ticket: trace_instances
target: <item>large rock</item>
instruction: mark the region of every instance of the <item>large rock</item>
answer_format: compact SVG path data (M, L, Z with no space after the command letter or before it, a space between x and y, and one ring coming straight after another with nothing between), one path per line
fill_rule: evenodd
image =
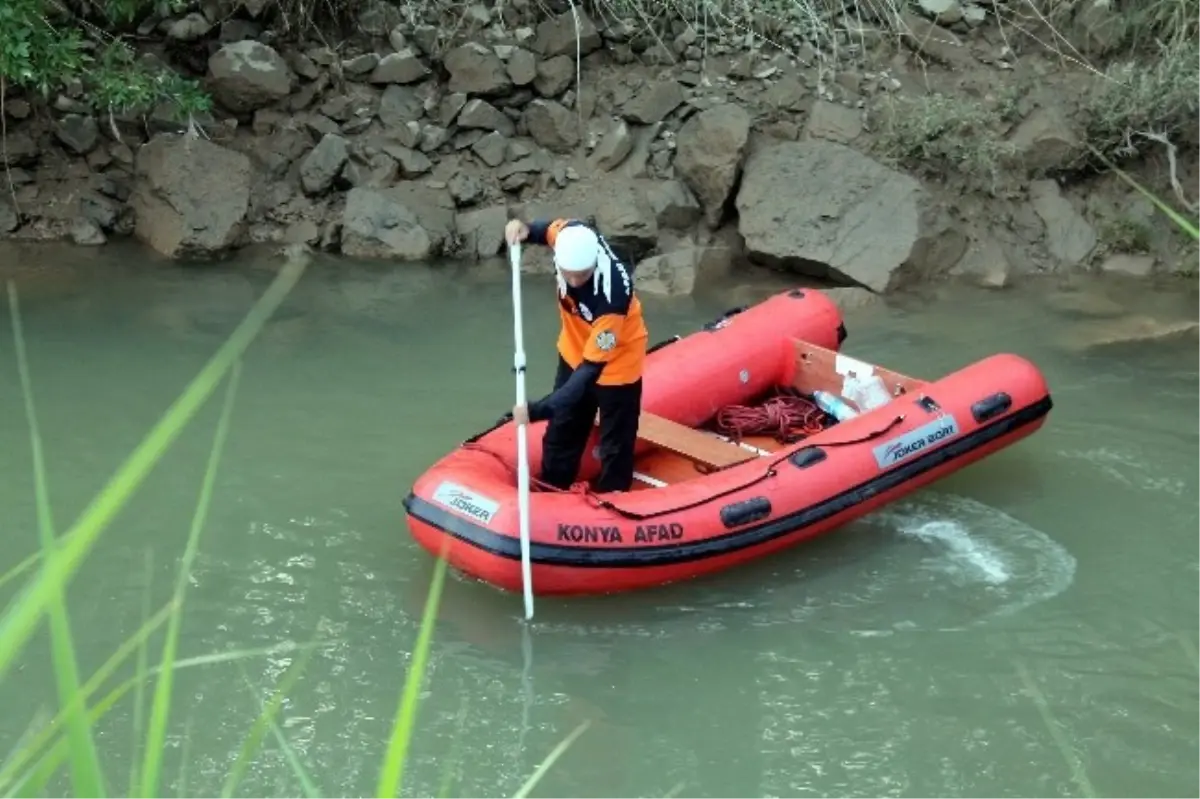
M648 257L638 262L634 275L635 286L638 292L667 296L690 295L695 289L696 269L701 251L695 247L674 249L667 253Z
M389 187L357 186L347 193L341 220L342 251L346 254L359 257L419 260L446 254L455 244L455 215L453 199L445 188L412 180L402 180Z
M94 118L90 115L68 114L59 121L55 128L55 134L59 141L75 153L79 155L86 155L96 147L99 139L99 128Z
M17 229L20 223L20 219L7 198L0 200L0 236L11 233Z
M556 101L544 99L536 99L527 106L524 112L524 120L530 136L537 143L548 150L562 154L571 153L581 142L577 116Z
M955 274L967 276L982 287L993 289L1005 288L1010 282L1012 271L1012 265L1003 243L990 233L982 232L973 237L966 252L952 271Z
M485 101L475 98L467 102L458 116L457 121L458 126L465 129L479 129L498 133L503 136L510 137L515 133L515 124L506 114Z
M512 88L512 81L504 64L494 51L476 42L469 42L453 49L443 58L443 65L450 74L447 88L451 92L489 96L503 95Z
M507 206L502 204L459 212L455 217L456 231L462 242L462 254L481 259L492 257L499 253L504 244L504 228L508 220Z
M645 125L660 122L683 103L685 99L682 87L676 80L652 80L640 87L632 97L622 105L621 113L624 118L632 122Z
M253 40L244 40L226 44L209 58L208 69L211 91L221 105L235 113L246 113L287 98L293 87L293 75L285 60L271 47Z
M357 187L347 193L342 222L341 249L343 254L353 257L377 259L387 258L408 261L418 261L428 259L433 252L434 240L422 225L415 211L406 204L407 196L393 189Z
M724 103L701 112L690 118L679 131L674 166L677 173L697 197L703 209L706 224L714 229L720 225L726 203L739 177L748 145L751 121L748 113L739 106L731 103Z
M813 103L804 128L804 139L825 139L842 143L850 143L862 133L862 123L861 114L858 110L824 100L818 100Z
M1016 129L1008 140L1019 151L1021 163L1033 174L1065 166L1080 150L1081 146L1078 138L1061 110L1052 106L1048 106L1034 110Z
M135 159L136 182L130 201L134 212L136 237L167 257L182 259L210 258L224 254L244 243L253 176L250 159L245 155L200 138L161 135L140 148Z
M695 197L685 184L677 180L658 181L646 180L638 182L645 186L645 196L655 216L658 226L662 229L687 230L699 222L702 212Z
M300 163L299 171L303 190L308 194L321 194L329 189L348 161L349 153L347 140L337 134L329 133L324 135L320 141Z
M1093 321L1071 329L1063 335L1063 344L1072 351L1082 352L1134 345L1144 345L1153 342L1164 344L1193 343L1200 334L1200 323L1193 319L1163 320L1144 315L1129 315L1116 320Z
M576 8L560 15L542 20L538 25L533 47L545 58L568 54L574 56L577 46L581 57L599 49L603 43L602 39L593 22L581 8Z
M960 260L968 242L964 233L951 227L944 211L914 178L891 169L846 146L830 141L785 142L759 150L747 161L736 201L740 229L752 260L791 268L816 277L831 278L880 292L894 289L915 278L946 272Z
M430 69L422 62L411 48L407 48L401 51L392 53L383 57L374 68L369 78L370 82L378 84L406 84L415 83L424 79L431 74Z
M632 263L642 258L657 246L659 230L654 210L646 198L644 189L637 182L623 178L612 173L603 173L592 180L573 183L556 195L530 204L521 215L525 218L539 218L571 217L583 219L594 216L599 229L617 251L618 255Z
M633 141L628 125L622 119L613 119L609 124L601 137L597 146L588 159L601 170L610 171L617 167L628 156L632 149Z
M36 140L26 131L16 131L9 133L4 143L4 147L0 149L0 166L17 167L28 166L37 163L41 150Z
M659 247L661 254L644 258L637 263L635 275L635 286L644 293L671 296L686 295L711 289L730 275L740 254L740 237L732 227L714 231L703 230L682 235L666 230L660 231Z
M1097 234L1090 224L1075 208L1068 198L1063 196L1057 183L1052 180L1035 180L1030 185L1029 192L1032 206L1045 225L1046 247L1049 253L1065 265L1074 266L1084 262L1097 244Z

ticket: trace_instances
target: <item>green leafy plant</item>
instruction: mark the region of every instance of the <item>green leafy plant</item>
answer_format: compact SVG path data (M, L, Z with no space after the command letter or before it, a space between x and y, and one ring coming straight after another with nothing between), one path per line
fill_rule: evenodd
M121 114L134 111L146 113L156 108L169 109L178 120L188 120L209 110L212 104L197 81L186 79L164 65L148 58L138 58L135 50L123 37L107 32L118 28L120 23L132 21L154 5L148 0L110 0L102 6L102 17L97 25L64 7L44 0L5 0L0 3L0 86L27 89L45 99L75 83L77 102L98 112Z

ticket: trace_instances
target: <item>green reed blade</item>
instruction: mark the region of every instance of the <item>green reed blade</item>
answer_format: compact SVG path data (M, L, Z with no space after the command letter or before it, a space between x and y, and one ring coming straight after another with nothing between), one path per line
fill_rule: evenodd
M273 717L269 719L269 727L281 749L290 767L304 789L305 795L312 799L316 799L322 795L319 789L303 767L294 749ZM266 713L266 706L245 670L239 662L239 669L248 688L255 697L261 712Z
M215 388L224 375L246 349L304 272L306 261L297 259L287 263L241 323L117 470L106 485L92 500L60 541L57 558L46 563L0 618L0 678L4 677L26 645L55 591L69 582L97 540Z
M192 717L188 715L185 725L181 746L179 771L179 775L177 779L177 796L181 799L188 795L186 790L187 778L187 766L190 749L192 729Z
M33 566L43 556L40 550L33 553L15 566L0 576L0 587L19 576Z
M285 698L299 677L313 651L312 647L306 650L292 664L284 674L272 698L251 727L223 786L222 797L230 797L243 778L254 753L258 748L267 729Z
M0 765L0 769L8 771L10 766L17 757L27 750L31 744L46 728L50 714L43 706L39 705L26 727L14 744L8 755ZM4 788L6 782L0 781L0 791ZM14 772L19 766L11 768Z
M1139 183L1130 175L1115 165L1095 147L1088 142L1088 147L1107 167L1111 169L1125 182L1148 199L1166 215L1177 226L1194 239L1200 240L1200 230L1197 225L1186 219L1157 196Z
M68 707L60 708L55 716L26 741L15 748L9 759L0 769L0 790L13 779L14 774L30 762L55 734L60 731L63 719L78 708L86 708L86 702L97 689L128 656L134 648L140 646L151 633L167 619L173 606L169 603L147 620L137 632L119 646L116 650L72 698Z
M383 763L379 775L376 792L376 797L395 797L399 795L408 747L412 736L419 699L419 694L431 645L433 631L447 567L444 548L437 561L412 657Z
M130 751L130 769L128 793L129 798L135 796L139 780L138 759L144 714L144 700L147 663L147 650L144 637L138 644L138 654L135 673L138 679L135 687L132 740ZM143 623L149 617L153 578L153 550L148 548L144 551L146 568L145 587L143 594Z
M16 793L38 796L46 796L44 786L49 783L50 778L68 756L69 744L65 738L59 737L51 748L38 759L26 774L16 781ZM93 724L107 713L134 684L132 679L112 691L93 706L88 712L88 722ZM37 790L29 792L31 787Z
M49 496L48 483L16 288L11 279L8 283L8 294L19 377L30 438L35 487L36 511L40 542L45 561L52 562L57 558L57 542ZM80 691L78 668L66 603L64 585L53 586L47 599L53 664L61 707L70 705L70 699ZM76 704L66 717L70 741L72 782L77 795L92 796L105 796L104 778L91 730L82 706Z
M515 795L513 799L525 799L558 759L565 753L578 737L590 727L591 721L584 721L551 751Z
M1033 701L1052 739L1058 748L1070 772L1073 781L1084 797L1095 798L1097 794L1088 776L1082 761L1066 737L1060 725L1050 709L1049 704L1026 667L1023 661L1018 659L1013 661L1019 677L1025 686L1025 692Z
M337 642L327 640L303 645L291 645L287 647L274 646L218 652L177 660L172 667L174 672L184 669L238 661L260 656L277 655L284 651L304 651ZM13 774L33 758L41 747L39 743L17 751L0 776L0 791L7 791L8 786L12 784ZM137 684L140 678L136 676L128 679L113 689L90 709L89 718L92 724L122 696ZM60 764L67 742L62 736L58 736L50 752L42 755L39 761L50 762L45 759L56 751L59 759L52 762L55 769ZM54 736L58 730L56 720L52 721L35 735L35 739L43 741ZM156 617L153 628L164 622L174 604L169 603ZM85 697L94 692L101 680L95 679L80 693ZM148 669L147 676L154 676L160 671L158 666ZM106 665L120 662L114 654ZM126 646L130 651L136 644ZM129 655L127 651L120 661ZM52 768L46 773L54 773Z
M234 361L230 372L225 399L221 412L193 517L175 588L175 611L170 618L163 646L161 667L150 712L141 776L141 797L152 797L157 793L173 684L172 665L175 659L182 616L183 599L194 559L211 504L217 469L227 436L235 397L240 378L240 361Z
M461 756L460 749L469 707L469 694L463 693L456 723L456 732L451 744L451 748L446 757L443 769L443 773L438 795L441 799L445 799L449 796L450 790L456 777L456 772L460 764L459 760Z

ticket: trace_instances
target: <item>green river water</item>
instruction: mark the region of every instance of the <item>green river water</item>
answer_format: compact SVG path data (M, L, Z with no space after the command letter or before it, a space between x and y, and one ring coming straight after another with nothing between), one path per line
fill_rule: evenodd
M1118 308L1163 319L1196 318L1195 287L1078 279L1031 281L1002 292L947 286L847 313L848 352L917 376L933 378L1000 349L1031 357L1046 373L1056 405L1041 433L828 537L737 571L638 595L539 601L528 648L522 647L521 598L457 578L447 582L404 792L472 796L510 796L563 737L585 721L591 724L536 789L545 796L1197 796L1198 346L1191 340L1078 350L1072 344L1112 323ZM280 712L281 727L324 794L372 793L432 572L431 558L408 536L400 502L414 479L434 459L512 406L510 294L504 266L432 269L317 261L249 352L208 522L185 602L179 657L322 639ZM58 525L69 523L262 293L279 262L264 256L202 269L155 263L141 249L112 244L101 251L6 250L0 274L17 280ZM220 408L220 390L97 546L69 591L80 671L88 676L171 592ZM218 793L250 726L295 653L228 663L179 671L165 756L165 793ZM0 332L0 574L38 547L28 444L6 302ZM56 707L48 638L43 629L0 689L0 758L40 712ZM653 341L688 332L728 307L767 295L776 283L689 298L644 298ZM549 275L529 275L523 285L531 395L543 394L551 377L556 318ZM123 796L135 745L133 701L124 700L96 728L111 792ZM238 793L295 797L302 788L269 734Z

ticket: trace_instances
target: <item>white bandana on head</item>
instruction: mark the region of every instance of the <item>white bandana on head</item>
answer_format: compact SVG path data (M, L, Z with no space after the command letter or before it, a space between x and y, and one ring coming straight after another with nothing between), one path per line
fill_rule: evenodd
M611 260L594 231L583 225L569 225L561 230L556 237L554 247L554 258L556 269L556 279L560 296L566 296L568 286L563 276L563 272L578 272L594 268L593 281L597 293L602 293L606 300L611 302Z

